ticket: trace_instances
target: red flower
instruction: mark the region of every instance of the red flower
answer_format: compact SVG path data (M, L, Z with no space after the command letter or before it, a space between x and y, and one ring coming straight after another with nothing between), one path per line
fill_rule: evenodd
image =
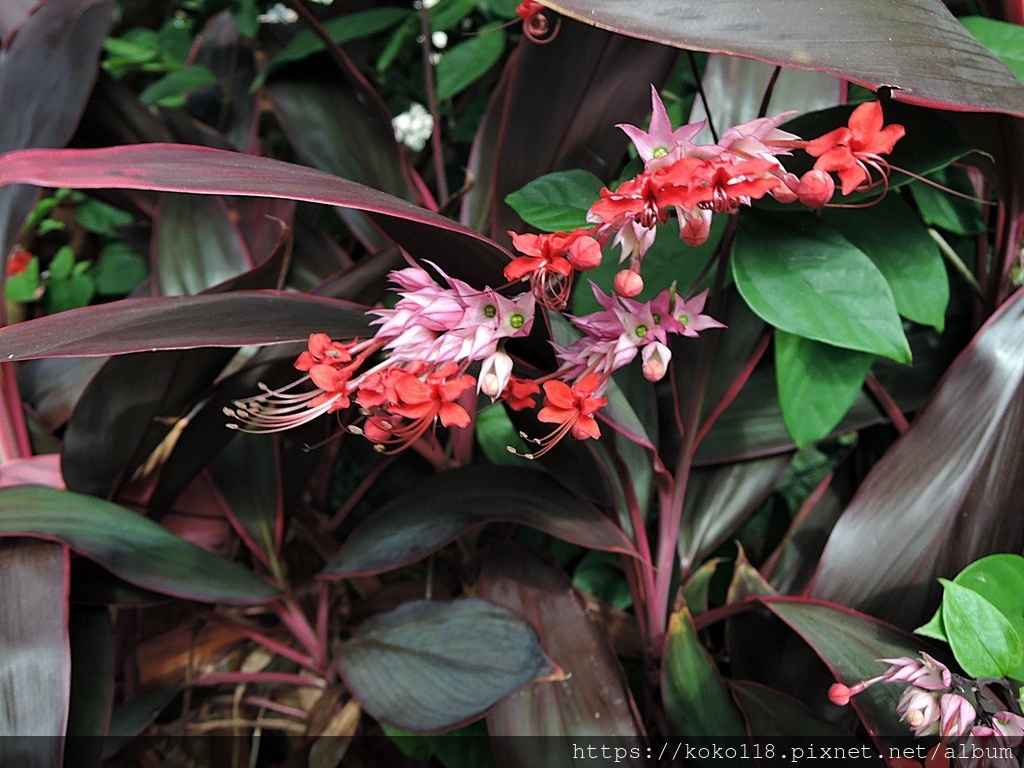
M520 234L509 231L514 247L524 255L516 258L504 268L504 276L511 281L529 279L535 297L545 306L554 309L562 309L568 300L571 289L573 270L591 270L601 263L601 245L592 235L593 230L582 228L567 232L558 232L547 234Z
M842 193L846 195L870 182L869 165L886 177L885 162L879 156L891 152L896 142L905 135L905 128L897 123L883 127L882 108L880 102L868 102L857 107L850 116L848 127L836 129L818 138L808 142L805 148L808 154L818 158L813 169L832 172L837 171L842 183Z
M23 248L17 247L11 255L6 267L6 273L9 278L22 273L27 270L30 265L32 258L32 254Z
M583 377L570 388L565 382L553 380L544 383L545 400L544 406L538 414L538 420L547 423L559 424L558 439L568 431L577 439L600 438L600 429L593 415L608 402L606 397L593 397L601 382L596 374L591 373Z
M535 406L534 396L540 393L540 386L531 379L522 379L512 375L501 396L513 411L521 411Z
M312 333L309 338L307 351L301 353L294 364L295 368L301 371L310 371L315 365L322 364L333 366L338 366L351 361L351 355L347 345L332 341L328 335L323 333Z
M772 173L779 167L776 163L765 159L754 159L734 162L729 159L715 158L701 161L696 165L684 162L693 158L687 158L666 169L666 175L671 179L677 179L679 184L686 183L685 192L679 195L666 195L666 199L676 202L686 209L691 210L697 206L719 213L734 212L741 203L760 198L782 184L781 180ZM680 185L674 189L683 190Z

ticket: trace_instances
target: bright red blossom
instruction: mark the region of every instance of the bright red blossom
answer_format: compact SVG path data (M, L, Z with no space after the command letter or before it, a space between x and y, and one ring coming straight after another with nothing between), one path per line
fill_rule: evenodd
M12 277L26 271L31 263L32 254L26 250L19 247L13 253L8 261L6 268L6 273L8 277Z
M905 128L897 123L883 127L882 108L880 102L868 102L857 107L850 116L847 127L836 129L807 143L805 149L808 154L818 158L813 169L830 172L837 171L842 184L842 194L847 195L870 181L869 165L885 175L880 163L884 164L879 155L891 153L896 142L905 135Z
M570 387L562 381L552 380L544 383L544 406L538 414L538 419L543 422L562 425L556 432L559 438L567 432L578 439L600 438L600 428L593 415L608 402L606 397L593 397L601 382L600 378L595 374L588 374Z
M533 397L540 393L540 386L534 381L530 379L523 379L512 375L501 396L513 411L520 411L535 407L536 403Z

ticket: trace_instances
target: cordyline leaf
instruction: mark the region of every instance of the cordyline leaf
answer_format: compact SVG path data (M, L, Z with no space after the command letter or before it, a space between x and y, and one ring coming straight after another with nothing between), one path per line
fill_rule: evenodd
M98 735L108 733L114 696L114 661L112 624L109 609L105 606L85 606L75 605L71 607L69 624L71 663L70 702L64 758L64 768L86 768L99 765L103 744Z
M4 692L0 701L0 764L44 768L61 765L61 738L67 726L71 676L68 627L69 554L66 547L49 544L10 542L0 544L0 687ZM11 736L32 736L49 738L22 739Z
M377 190L313 169L267 158L202 147L171 144L144 144L92 150L23 150L0 156L0 184L25 183L54 187L144 189L161 191L285 198L361 210L370 213L381 228L415 258L433 260L445 270L472 283L502 284L502 269L512 256L500 246L448 219Z
M641 123L650 110L650 83L661 85L668 78L678 56L678 51L601 31L565 19L557 36L547 45L538 45L523 37L517 50L510 56L475 137L468 172L475 181L464 202L460 220L502 243L508 243L507 229L521 230L521 220L505 201L506 196L541 176L558 170L579 169L590 171L608 182L626 152L628 141L616 123Z
M765 606L804 639L840 682L849 685L876 677L885 671L886 666L876 660L883 658L914 657L921 650L922 642L913 636L874 618L834 604L800 598L773 598L761 600ZM881 684L872 686L854 697L850 702L868 726L868 730L877 745L907 737L907 727L897 719L895 712L902 686Z
M1024 292L1018 292L990 319L950 367L922 414L869 474L834 528L811 586L811 595L854 607L911 629L925 622L938 604L938 577L951 577L971 562L991 553L1024 550L1024 529L1020 526L1019 503L1024 491Z
M884 5L871 0L779 0L767 4L752 0L728 0L712 3L689 0L640 0L628 4L612 0L547 0L543 3L576 19L628 35L684 48L743 56L798 69L814 69L834 74L873 90L883 87L891 88L895 99L924 106L966 111L992 111L1024 116L1024 89L1010 71L969 33L941 3L930 0L910 0Z
M0 104L4 104L4 119L0 123L0 152L30 147L61 146L67 142L78 123L95 81L103 42L113 23L114 0L50 0L44 3L32 3L35 8L20 25L0 58ZM31 207L36 191L23 187L0 190L0 262L4 262ZM20 23L23 16L21 0L4 3L0 23Z
M509 610L483 600L470 598L444 603L424 600L408 603L387 614L378 615L364 623L354 635L338 647L338 662L347 687L367 712L377 718L407 731L422 732L442 731L478 717L505 696L551 669L533 628Z
M326 332L334 338L364 336L369 332L368 320L362 308L340 301L274 290L261 290L179 297L160 297L123 300L115 303L77 309L0 329L0 346L5 360L18 360L39 357L70 357L108 355L150 350L189 349L206 346L231 347L304 341L314 332Z
M585 547L635 555L635 549L620 529L593 506L569 493L541 471L510 467L475 466L442 473L390 502L366 519L350 536L339 554L327 564L323 573L334 576L349 576L377 573L399 567L425 557L473 527L496 521L512 522L533 527L552 535Z
M200 601L246 604L270 600L278 593L272 586L237 564L214 555L173 535L153 521L106 501L69 492L32 486L0 490L0 536L28 536L62 542L77 552L99 563L116 575L135 585L158 592Z
M588 616L583 600L564 573L524 547L508 546L487 552L477 589L479 595L505 606L531 623L542 637L550 657L565 673L562 679L526 687L499 703L488 716L487 725L496 745L495 756L498 765L513 768L527 765L574 766L571 739L590 736L615 737L617 745L638 748L643 759L624 759L622 765L646 765L643 727L621 666L606 636ZM522 736L559 738L517 738Z

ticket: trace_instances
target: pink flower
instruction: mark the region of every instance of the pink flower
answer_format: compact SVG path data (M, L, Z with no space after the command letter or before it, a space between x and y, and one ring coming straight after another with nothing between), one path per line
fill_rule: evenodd
M650 171L670 164L683 156L688 148L693 146L690 142L704 127L704 121L683 126L673 131L667 112L656 88L652 84L651 88L652 102L652 116L647 133L636 126L618 123L617 127L624 131L634 144L640 157L645 161L645 170Z
M966 698L958 694L948 693L940 695L940 732L943 737L958 737L967 735L976 718L977 714L974 708Z
M911 728L917 737L939 734L941 714L939 697L933 692L912 686L908 686L902 695L897 705L896 712Z
M905 682L923 689L936 691L941 690L948 690L952 685L951 675L947 667L924 652L920 653L921 660L905 657L890 659L878 659L879 662L890 664L890 668L882 675L881 679L890 682Z

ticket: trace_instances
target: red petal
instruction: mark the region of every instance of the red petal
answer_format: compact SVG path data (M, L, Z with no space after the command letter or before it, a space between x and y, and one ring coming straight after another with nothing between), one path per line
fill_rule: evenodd
M545 394L545 405L550 405L558 408L575 410L576 404L576 398L572 390L568 385L561 381L557 380L546 381L543 386Z
M867 142L882 129L883 123L882 107L879 101L862 103L851 114L848 123L849 128L858 141Z
M814 157L818 157L831 149L840 145L845 145L851 137L851 131L847 128L837 128L822 136L807 143L805 150L808 154Z
M448 402L442 405L439 411L439 417L441 422L445 427L456 426L463 427L468 426L471 420L467 411L461 406L457 404Z
M577 415L577 411L573 408L563 408L546 406L538 412L537 417L539 421L546 423L564 424Z
M543 263L542 259L529 256L521 256L516 258L504 268L503 272L506 279L510 281L516 281L536 271Z
M577 420L571 429L573 436L579 439L585 439L589 438L598 439L601 435L599 426L594 418L590 416L581 416Z

